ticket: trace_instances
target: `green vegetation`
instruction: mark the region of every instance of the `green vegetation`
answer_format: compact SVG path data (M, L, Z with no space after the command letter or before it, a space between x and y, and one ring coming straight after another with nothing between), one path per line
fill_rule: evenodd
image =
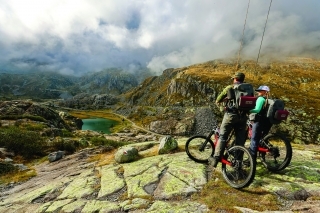
M29 119L35 121L45 122L47 120L45 119L44 118L40 116L28 115L7 115L5 116L0 116L0 120L14 120L25 119Z
M79 147L80 149L80 143L76 141L62 138L61 137L57 137L48 145L50 145L49 150L52 151L60 150L65 151L69 154L71 154L75 152ZM84 148L83 146L82 148Z
M29 131L42 131L46 126L45 124L41 123L20 123L22 124L18 125L20 128L24 128Z
M14 164L3 162L0 161L0 175L3 175L4 174L13 172L17 170L13 165Z
M36 156L42 156L45 154L44 152L47 146L45 140L45 138L41 137L39 133L38 132L30 131L16 127L17 126L12 126L10 127L4 127L0 128L0 147L4 147L13 152L26 158L30 158Z
M69 131L66 129L62 129L62 136L65 137L73 137L73 133Z
M119 142L111 140L105 139L107 138L99 137L92 137L90 140L91 144L94 146L103 146L112 147L113 149L123 146L128 144L124 142Z
M25 181L31 178L36 176L37 174L35 170L36 169L30 168L29 170L21 171L16 171L16 169L9 172L6 172L1 175L1 172L0 175L0 184L7 183L16 182L20 182Z

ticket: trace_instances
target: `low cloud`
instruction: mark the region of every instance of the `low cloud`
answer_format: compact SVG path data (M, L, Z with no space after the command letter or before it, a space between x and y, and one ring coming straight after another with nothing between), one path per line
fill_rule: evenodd
M133 72L146 66L157 75L167 68L177 68L220 58L235 57L239 51L248 3L247 1L235 1L231 2L220 0L211 1L203 0L195 1L191 0L181 1L176 0L132 1L119 0L115 1L81 0L59 1L52 1L32 0L28 1L18 0L0 1L0 55L0 71L19 72L36 70L43 71L53 71L67 74L78 75L111 67L120 67ZM317 8L320 8L320 2L316 0L301 1L297 0L273 1L265 30L260 56L262 60L269 57L278 58L289 56L319 57L320 49L320 15ZM251 0L245 28L243 47L241 54L243 58L257 58L267 17L270 1Z

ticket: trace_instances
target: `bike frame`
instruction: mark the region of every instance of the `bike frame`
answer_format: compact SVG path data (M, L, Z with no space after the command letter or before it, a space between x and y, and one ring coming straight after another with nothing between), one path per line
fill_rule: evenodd
M223 177L228 184L235 188L239 189L250 185L254 178L255 174L255 163L250 153L245 147L241 146L236 146L234 138L234 130L229 134L223 156L220 160ZM186 143L186 151L188 156L193 160L200 163L210 163L209 159L214 153L215 148L219 140L220 135L219 126L215 124L208 135L195 135L189 138ZM244 161L244 157L246 162L242 163ZM192 141L195 139L194 143Z
M219 139L217 134L214 133L218 132L218 129L219 127L216 124L212 130L211 130L206 139L206 141L210 139L214 134L214 146L216 146L218 142L218 138ZM251 139L252 131L252 125L249 120L247 123L248 130L247 131L247 135L249 135ZM262 147L258 145L258 152L265 153L267 153L271 151L267 148ZM221 163L226 164L231 166L232 165L231 162L228 161L222 157L221 162ZM233 129L227 141L227 145L228 144L234 132L234 130ZM200 149L202 152L207 144L208 143L203 143L203 144ZM233 146L233 143L230 145Z
M206 148L204 147L208 144L206 143L210 138L214 135L214 146L216 146L218 142L218 138L219 139L217 134L214 133L217 133L218 131L218 127L216 124L213 129L210 132L206 138L206 142L201 146L200 150L202 151ZM221 159L221 163L231 166L232 166L232 163L222 157ZM231 137L232 134L233 136L233 131L232 131L228 140L227 139L228 143Z

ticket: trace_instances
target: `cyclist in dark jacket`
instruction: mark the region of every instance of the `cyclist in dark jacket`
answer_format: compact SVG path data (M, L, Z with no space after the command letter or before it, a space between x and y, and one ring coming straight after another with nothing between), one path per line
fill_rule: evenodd
M254 113L258 114L257 118L260 118L255 121L252 121L252 133L249 151L253 158L256 159L259 142L262 136L262 134L265 135L269 132L272 126L271 122L270 121L266 116L266 112L267 108L266 106L268 101L266 100L268 99L270 90L268 86L262 85L264 86L260 86L260 87L254 91L257 91L258 95L255 108L251 110L250 109L250 113Z
M228 107L228 104L226 104L225 112L220 128L219 140L215 148L214 156L209 158L209 163L210 167L215 167L216 167L222 156L225 148L228 137L233 128L235 132L236 145L240 145L243 146L246 139L246 131L247 113L240 112L240 111L233 108ZM225 101L227 94L228 90L234 86L232 85L243 83L245 78L245 74L240 72L236 72L234 76L232 76L233 84L226 87L219 95L216 100L217 105ZM213 168L209 168L208 170L214 169Z

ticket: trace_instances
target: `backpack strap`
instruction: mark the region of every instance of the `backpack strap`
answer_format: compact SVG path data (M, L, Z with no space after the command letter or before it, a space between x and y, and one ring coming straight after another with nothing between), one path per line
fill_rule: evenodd
M265 101L264 108L266 108L268 103L269 96L269 92L267 92L266 95L267 96L263 98L265 98Z
M263 97L265 100L265 102L262 108L258 114L262 116L266 116L268 108L268 100L269 96L267 93L266 97L262 96L260 97Z

